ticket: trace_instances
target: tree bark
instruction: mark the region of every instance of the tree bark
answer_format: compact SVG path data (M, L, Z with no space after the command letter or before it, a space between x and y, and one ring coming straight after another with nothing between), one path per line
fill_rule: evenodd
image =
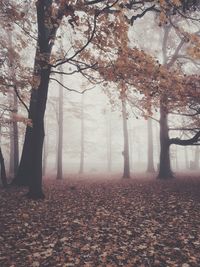
M147 128L148 138L148 159L147 172L153 173L155 172L154 165L154 159L153 142L153 134L152 123L152 119L150 118L148 118L147 122L148 130Z
M43 157L42 172L43 176L47 175L46 174L47 157L48 153L48 137L46 134L44 140L43 153ZM47 130L47 123L45 118L45 133Z
M85 134L84 119L84 95L82 95L81 102L81 144L80 159L80 163L79 174L82 174L84 171L84 156L85 152L84 141Z
M170 142L169 137L168 118L168 113L167 111L165 98L161 98L160 105L160 157L159 172L157 178L162 179L166 179L173 178L173 174L171 169L170 156Z
M32 126L27 126L21 160L16 178L14 179L14 183L20 185L29 185L29 190L27 196L33 199L45 198L42 188L42 156L44 136L44 117L46 106L49 82L50 71L51 69L49 62L52 48L56 34L59 25L57 24L51 26L50 28L47 22L49 20L52 1L43 0L45 1L37 1L36 7L37 9L38 33L38 40L37 44L33 76L34 80L31 95L29 113L29 117L32 121Z
M4 160L1 148L0 149L0 159L1 173L0 172L1 176L1 179L3 187L7 188L6 187L8 186L6 172Z
M123 128L124 146L123 157L124 155L124 169L122 178L130 178L130 173L129 156L129 144L128 135L127 118L126 103L125 99L122 99L122 110Z

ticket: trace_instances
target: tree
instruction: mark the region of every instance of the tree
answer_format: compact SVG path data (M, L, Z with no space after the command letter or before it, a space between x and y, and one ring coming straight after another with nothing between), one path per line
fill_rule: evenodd
M197 146L195 150L195 155L194 164L195 170L198 170L200 165L200 150L198 146Z
M0 149L0 165L1 171L0 176L1 174L1 179L3 187L7 187L8 186L6 173L4 159L1 148Z
M128 121L126 106L126 100L122 94L121 93L122 110L123 128L124 145L124 149L122 153L124 158L124 167L123 174L122 178L130 178L130 171L129 154L129 143L128 134L127 119Z
M154 158L153 143L153 136L152 119L150 118L148 118L147 122L148 130L147 128L148 138L148 156L147 163L148 161L147 172L153 173L154 171L155 173L154 165L154 161L153 156Z
M171 169L170 158L170 144L187 144L182 140L177 138L175 143L175 139L170 139L169 135L168 116L170 108L173 109L177 109L177 104L173 103L169 109L169 103L171 98L173 101L177 101L179 107L183 106L183 103L188 104L185 102L189 101L190 104L191 102L190 98L188 101L187 92L187 88L184 93L183 89L180 95L181 97L180 99L178 95L172 95L171 90L166 93L162 93L160 100L160 144L161 148L160 155L160 161L158 177L162 179L172 178L173 174ZM162 51L163 53L163 63L169 70L173 66L177 59L180 51L185 43L185 39L182 38L177 46L173 55L167 56L167 52L168 38L170 31L172 28L169 24L169 26L164 27L164 34ZM192 89L192 94L196 94L194 89L195 85ZM192 144L192 139L189 141L188 139L188 144ZM174 94L177 94L176 90ZM197 139L198 142L198 136Z
M84 116L84 96L82 93L81 100L81 112L80 116L81 122L81 143L80 148L81 146L80 157L80 163L79 174L82 174L84 171L84 155L85 153L84 144L85 146L84 141L85 133Z
M59 66L65 63L71 64L76 66L79 72L82 68L76 59L77 55L83 51L90 43L94 36L97 18L116 3L114 2L110 5L106 5L101 9L89 7L93 3L77 3L75 6L66 4L65 1L44 1L38 0L36 3L36 8L38 29L38 33L36 51L33 75L33 83L32 87L29 111L29 118L32 122L32 127L27 127L23 149L19 168L15 183L20 185L27 184L29 185L28 197L36 199L39 198L44 198L44 194L42 190L42 152L44 136L44 122L43 122L46 104L51 69ZM73 28L77 23L79 17L75 15L75 9L82 11L86 13L85 9L87 6L88 15L93 18L94 26L85 44L77 50L75 52L72 56L66 57L60 59L54 60L55 64L51 64L52 60L51 58L53 45L56 38L56 33L64 16L68 17L68 23L72 25ZM85 69L86 64L82 63Z
M98 30L104 28L104 32L108 31L109 27L112 28L115 20L111 19L109 26L105 22L109 14L116 14L122 17L123 15L118 9L138 7L138 5L131 1L127 1L124 6L124 1L112 1L108 5L108 1L103 0L85 1L76 1L70 4L65 1L57 1L37 0L36 6L38 33L36 48L30 104L28 112L29 118L32 122L32 126L27 127L23 149L18 173L14 182L17 184L29 184L29 190L28 196L32 198L43 198L44 196L42 189L42 151L44 136L44 122L43 122L46 105L50 75L52 73L52 69L66 63L71 64L75 69L65 75L68 75L77 72L82 72L88 79L89 77L84 73L85 69L95 68L96 64L87 64L78 60L78 55L82 53L86 60L87 56L86 49L93 40L99 43L99 38L97 28L97 20L100 16ZM61 24L63 17L67 17L67 24L74 28L78 23L79 17L75 15L76 11L81 13L81 19L85 19L85 23L80 23L82 32L83 30L87 38L86 42L82 46L77 42L78 49L74 46L75 51L73 55L66 54L64 57L58 58L52 57L52 50L56 37L56 33ZM130 23L150 10L156 10L157 6L161 8L160 12L168 11L162 1L154 6L148 7L148 1L145 5L143 13L137 15L136 18L131 17ZM5 14L11 16L16 20L24 19L24 12L18 12L13 3L13 7L9 2L9 9L6 9ZM178 12L182 6L184 10L187 6L189 9L192 5L185 6L185 4L181 4L173 3L170 7L170 12L174 7ZM100 43L101 48L110 41L104 36ZM120 28L119 35L123 32L123 28ZM93 22L93 28L91 25L91 19ZM86 24L90 26L86 29ZM18 3L19 8L21 3Z
M58 107L59 111L58 112L58 140L57 157L57 179L62 179L63 177L62 162L62 158L63 140L63 88L60 84L59 89L59 94L58 101L59 99ZM63 83L63 75L59 76L61 77L60 82ZM62 72L62 67L61 70Z

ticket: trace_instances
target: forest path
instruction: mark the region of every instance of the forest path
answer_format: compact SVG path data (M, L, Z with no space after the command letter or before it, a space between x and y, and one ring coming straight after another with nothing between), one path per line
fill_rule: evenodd
M196 177L184 177L168 181L161 181L145 178L126 180L115 178L108 180L98 179L94 180L90 177L89 179L69 179L62 181L44 179L44 189L46 196L45 200L41 201L28 200L23 196L27 190L12 188L7 191L0 188L0 267L26 267L89 266L93 267L102 266L156 266L160 267L173 266L187 267L192 266L200 266L200 179Z

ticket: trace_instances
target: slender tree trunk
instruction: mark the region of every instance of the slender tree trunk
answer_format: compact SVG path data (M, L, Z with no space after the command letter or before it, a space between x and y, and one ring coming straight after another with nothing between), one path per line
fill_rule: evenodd
M18 125L17 121L14 121L13 124L13 144L14 152L13 150L14 160L14 175L18 174L17 173L18 168L19 164L19 140ZM14 102L14 110L17 114L18 110L18 101L17 96L14 92L13 98Z
M200 157L200 148L197 146L196 145L195 153L194 166L195 170L198 170L199 169Z
M188 153L186 145L184 148L185 158L185 164L187 171L189 168L189 166Z
M178 150L176 145L175 150L175 155L176 167L176 171L180 170L179 169L178 155Z
M0 149L0 160L1 174L0 172L1 176L1 179L3 187L7 187L8 186L6 172L4 160L1 148Z
M155 172L154 165L154 159L153 142L153 136L152 119L150 118L148 118L147 122L148 130L147 128L148 138L148 161L147 172L153 173Z
M19 163L19 156L18 131L18 125L17 121L13 121L13 122L10 126L10 139L11 137L10 144L10 172L11 176L15 176L16 175ZM10 67L10 74L13 80L14 86L17 90L15 82L16 82L15 62L13 57L10 57L10 63L9 61ZM14 91L10 94L12 94L10 97L10 103L13 108L15 114L17 114L18 110L18 101L16 93ZM13 46L12 36L12 32L10 30L8 33L8 37L11 50Z
M16 178L14 179L14 183L19 185L28 184L29 186L29 191L27 196L34 199L44 198L42 187L42 156L44 136L44 117L46 106L49 82L50 71L51 69L49 62L52 48L56 34L57 29L59 25L57 24L49 26L50 25L46 23L50 16L52 1L37 1L36 7L37 11L38 31L38 39L35 59L33 81L33 87L31 92L31 96L29 112L29 117L32 121L32 126L27 126L21 160Z
M58 140L57 157L57 179L62 179L63 177L62 161L63 151L63 88L61 85L59 88L59 100L58 123ZM61 74L60 79L61 84L63 84L63 74L62 76ZM60 71L63 71L61 67Z
M111 172L112 164L112 135L111 131L112 133L111 127L112 129L111 124L111 112L109 109L107 119L107 171L110 172Z
M173 176L172 169L171 171L170 156L170 146L169 137L168 118L168 114L164 98L161 98L160 105L160 160L158 177L157 178L161 179L165 179L172 178Z
M129 131L129 137L130 135L129 140L130 155L130 170L133 170L133 143L132 134L132 130Z
M19 163L19 143L18 138L19 140L18 131L18 125L17 121L13 121L10 125L10 163L9 172L11 177L15 176L16 175ZM15 114L16 113L17 115L18 109L18 102L16 94L13 91L13 99L10 98L10 104L13 108ZM11 95L10 97L12 97Z
M127 119L126 102L123 98L122 101L122 111L123 127L124 145L124 149L123 153L124 159L124 169L122 178L130 178L130 174L129 157L129 145L128 134Z
M14 140L13 135L14 137L13 128L13 124L12 122L9 126L9 138L10 144L9 149L10 147L9 154L9 176L12 177L14 176L14 152L13 154L14 150Z
M81 102L81 144L80 159L80 163L79 174L82 174L84 171L84 156L85 152L84 141L85 134L84 123L84 95L82 95Z

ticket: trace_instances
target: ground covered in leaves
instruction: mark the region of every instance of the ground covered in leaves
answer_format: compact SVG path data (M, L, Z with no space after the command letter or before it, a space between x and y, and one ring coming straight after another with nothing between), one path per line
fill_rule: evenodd
M46 267L89 266L93 267L102 266L153 266L157 267L178 266L184 267L195 266L200 266L200 178L188 177L169 181L161 181L150 179L133 179L129 180L113 179L104 181L91 179L85 180L73 179L62 181L44 180L44 188L46 199L42 201L30 201L23 196L27 189L12 188L6 191L0 188L0 267Z

